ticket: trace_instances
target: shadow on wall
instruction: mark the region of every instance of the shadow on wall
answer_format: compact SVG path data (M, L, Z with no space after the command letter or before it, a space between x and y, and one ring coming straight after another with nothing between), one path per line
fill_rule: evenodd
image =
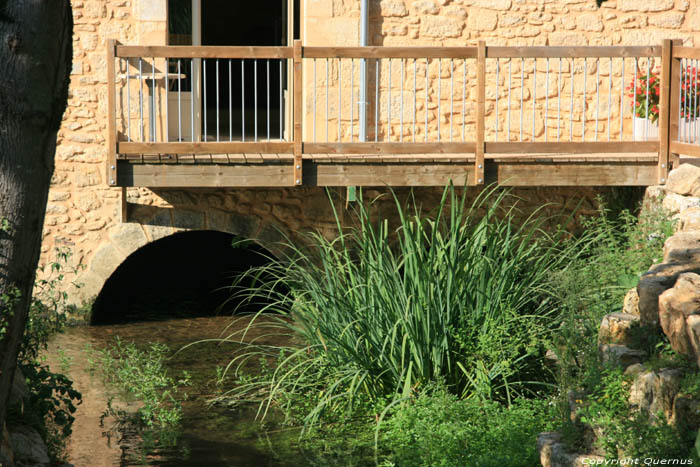
M253 242L234 248L231 243L237 238L231 234L215 231L192 231L174 234L144 246L129 256L106 281L93 306L92 324L110 324L136 321L159 320L182 317L212 316L218 314L230 314L236 309L237 303L231 302L221 307L232 294L231 285L235 277L251 267L266 264L271 254ZM260 305L240 308L239 312L257 312Z

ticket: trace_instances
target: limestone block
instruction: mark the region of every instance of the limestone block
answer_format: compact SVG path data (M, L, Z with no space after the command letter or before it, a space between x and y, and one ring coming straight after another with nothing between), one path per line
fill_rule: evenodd
M673 410L673 402L680 388L680 384L683 374L682 370L676 369L663 369L656 371L646 371L638 374L634 380L630 390L630 394L628 400L632 409L647 412L649 413L649 417L652 422L657 420L657 413L662 412L667 420L671 418Z
M207 228L210 229L233 234L247 240L252 237L259 227L259 221L256 217L247 215L242 215L214 209L207 211Z
M443 9L443 15L449 16L457 18L466 19L467 17L467 11L462 6L456 5L449 5Z
M439 12L439 8L433 1L429 0L421 0L419 1L413 2L412 6L415 11L419 14L426 15L437 15Z
M686 319L691 315L700 313L700 275L693 273L684 273L679 275L675 285L661 294L659 298L659 318L662 329L668 338L673 349L680 353L691 356L695 354L688 332Z
M584 35L571 32L557 32L559 31L549 34L549 45L556 46L584 46L588 45L588 38Z
M678 216L678 229L682 231L700 230L700 207L694 206L680 212Z
M618 312L607 314L603 319L599 328L598 339L598 345L611 344L620 344L628 346L631 344L634 330L639 326L639 316Z
M99 276L104 280L110 277L111 275L126 257L111 244L104 244L95 253L90 263L90 272Z
M631 315L640 316L639 307L639 296L636 288L631 288L626 294L624 298L623 305L623 313L629 314Z
M692 429L700 427L700 401L696 399L697 395L678 394L673 401L672 414L670 419L670 423L677 426L684 426Z
M147 244L148 240L141 225L137 223L121 223L109 235L113 243L126 257Z
M670 12L657 15L650 15L649 19L649 23L654 26L670 29L677 29L681 27L685 16L684 13L676 12Z
M629 11L652 12L669 10L673 8L674 0L646 0L642 1L636 0L618 0L617 5L618 10L623 11Z
M579 30L588 31L599 32L603 30L603 23L599 15L595 14L582 14L576 16L576 24Z
M426 16L421 19L420 36L439 38L459 37L464 27L464 23L457 19L451 17L435 16Z
M496 12L487 10L470 10L470 13L467 24L469 30L480 31L491 31L496 29L498 21L498 16Z
M700 198L698 197L683 196L669 191L668 193L662 202L662 207L672 214L677 214L689 208L700 206Z
M684 231L676 233L665 241L664 246L664 262L681 262L686 263L693 262L700 263L700 229L693 231Z
M568 452L558 432L545 432L539 434L537 438L537 445L542 467L583 467L589 465L595 465L597 461L604 462L605 458L595 455L590 455L576 454Z
M401 17L408 16L409 13L403 1L401 0L385 0L380 3L381 15L384 17Z
M502 11L510 9L512 5L512 0L464 0L463 3L466 6L475 6L495 10L500 10Z
M658 264L651 267L650 270L641 277L637 289L639 300L640 324L644 326L659 326L659 296L666 290L671 288L675 283L677 278L681 273L690 272L700 272L700 265L686 264L674 264Z
M677 168L669 172L668 179L664 189L680 195L700 196L700 167L688 163L682 164Z
M647 357L646 352L640 350L632 349L624 345L616 344L604 344L599 347L599 349L603 362L617 366L625 369L631 365L642 362Z
M138 13L140 21L167 21L167 4L166 0L138 0Z

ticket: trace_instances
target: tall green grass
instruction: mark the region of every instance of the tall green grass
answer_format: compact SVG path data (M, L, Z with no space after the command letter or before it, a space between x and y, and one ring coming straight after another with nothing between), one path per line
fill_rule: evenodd
M496 188L486 189L470 203L465 189L461 195L454 187L447 187L437 208L430 213L422 213L415 201L405 206L394 196L396 227L384 218L377 219L370 203L358 202L350 228L342 224L336 212L338 236L330 240L317 233L308 235L309 250L287 244L293 253L289 259L251 270L244 279L255 278L256 287L239 292L235 298L243 302L272 300L261 310L279 313L274 321L265 320L271 331L293 335L298 345L291 348L249 344L246 351L233 359L229 368L241 368L249 358L277 358L277 363L265 378L245 382L227 394L242 398L264 395L263 411L273 403L293 403L296 395L312 396L315 403L308 411L306 421L314 421L324 411L350 407L359 401L389 401L406 397L431 382L440 382L460 397L511 401L514 396L537 391L550 380L542 359L554 326L557 304L553 297L552 273L566 268L585 250L589 237L572 242L562 229L545 229L554 222L537 211L526 217L518 211L515 198ZM242 342L246 331L228 337Z

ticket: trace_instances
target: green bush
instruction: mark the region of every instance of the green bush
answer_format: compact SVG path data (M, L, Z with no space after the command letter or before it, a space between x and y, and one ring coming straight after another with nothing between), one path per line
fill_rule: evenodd
M398 227L390 227L386 219L375 220L374 212L361 201L354 214L354 227L344 228L338 220L339 235L331 241L319 234L309 236L310 252L288 245L295 252L291 259L251 270L245 278L256 277L259 285L236 298L250 300L273 300L262 310L278 312L272 331L290 334L302 345L283 349L283 356L267 381L254 381L235 388L233 392L242 398L265 388L268 408L273 401L294 401L294 394L316 395L317 404L306 419L313 420L323 411L350 407L360 401L379 401L405 397L432 382L441 381L458 396L509 401L517 394L537 392L548 383L542 357L551 335L558 308L553 298L552 274L570 266L591 239L565 241L564 231L547 232L540 210L525 218L514 206L517 201L501 190L487 189L470 205L465 194L459 196L453 187L447 187L435 212L423 214L415 204L406 208L395 198ZM251 346L230 365L240 367L249 358L278 356L279 347ZM242 340L242 335L233 335L230 340Z
M553 405L545 400L516 399L509 408L492 401L460 400L442 389L425 392L409 402L401 404L381 427L380 447L390 462L402 467L423 466L460 467L464 466L495 467L537 466L539 458L536 446L537 434L552 428L555 417Z

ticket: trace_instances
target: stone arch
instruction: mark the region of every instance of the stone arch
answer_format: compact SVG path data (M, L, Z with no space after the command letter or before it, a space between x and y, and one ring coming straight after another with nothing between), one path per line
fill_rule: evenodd
M117 269L128 257L141 248L156 241L180 232L206 230L222 232L253 241L278 258L284 258L287 250L285 246L286 239L290 238L286 228L282 225L269 219L262 220L257 217L216 209L202 210L140 206L138 213L131 222L120 223L110 230L105 241L101 243L87 263L84 272L74 281L82 285L72 295L78 303L85 302L97 296L107 281Z

